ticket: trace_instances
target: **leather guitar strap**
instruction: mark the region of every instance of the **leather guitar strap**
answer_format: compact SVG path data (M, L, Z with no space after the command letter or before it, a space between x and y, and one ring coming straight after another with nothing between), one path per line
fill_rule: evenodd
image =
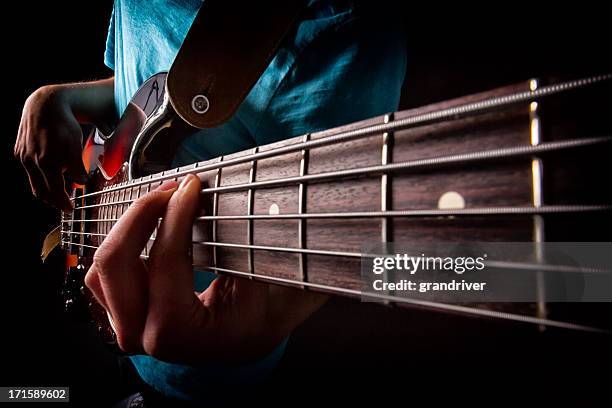
M189 124L197 128L206 128L220 125L232 116L269 64L285 36L295 24L305 7L304 1L292 0L261 0L255 1L205 0L198 13L169 72L167 79L167 91L172 105L180 117Z

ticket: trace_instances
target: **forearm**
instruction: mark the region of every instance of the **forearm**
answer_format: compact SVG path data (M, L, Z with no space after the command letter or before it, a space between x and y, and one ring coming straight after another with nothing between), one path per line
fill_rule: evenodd
M45 87L47 91L55 94L60 98L69 106L78 122L82 124L89 124L94 125L106 134L110 133L118 119L116 112L114 98L114 77L96 81L76 83L52 85Z

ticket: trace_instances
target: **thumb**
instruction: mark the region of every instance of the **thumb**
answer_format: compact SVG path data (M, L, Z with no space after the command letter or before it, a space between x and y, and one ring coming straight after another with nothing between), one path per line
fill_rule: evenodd
M193 175L187 175L169 201L163 220L150 253L149 264L150 300L152 304L155 299L163 302L171 299L175 302L189 301L193 296L192 245L192 229L193 221L198 211L201 185L199 178Z

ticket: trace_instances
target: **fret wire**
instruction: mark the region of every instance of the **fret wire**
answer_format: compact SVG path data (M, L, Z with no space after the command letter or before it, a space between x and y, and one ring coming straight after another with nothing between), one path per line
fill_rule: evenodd
M389 201L391 192L389 189L389 179L390 175L384 172L381 176L380 194L381 212L387 212L390 208ZM381 164L382 166L389 164L392 158L392 132L386 132L382 134ZM390 241L390 224L393 217L381 217L381 239L384 249L384 244ZM385 269L383 276L385 281L390 282L389 272ZM388 114L384 116L384 123L389 123L392 119L392 115ZM390 295L395 295L395 291L388 291Z
M113 214L115 214L114 217L118 219L121 218L121 214L119 212L119 204L115 204L114 206L113 204ZM113 201L119 201L119 196L121 192L122 191L126 191L122 189L121 191L117 191L115 195L113 195ZM123 183L120 183L120 185L123 185Z
M117 192L113 192L108 198L110 207L109 208L109 213L111 218L117 219L120 218L116 216L115 209L114 200L115 202L115 196ZM109 233L112 229L113 224L109 224L108 227Z
M130 201L134 200L133 194L134 192L134 188L132 187L130 187L129 200ZM127 209L125 209L124 214L126 210L130 208L129 203L127 206Z
M218 204L219 196L216 192L213 195L213 216L218 216ZM214 187L216 188L220 186L221 179L222 173L222 169L223 168L219 167L216 172L215 176ZM213 219L212 228L212 240L217 242L217 221ZM213 264L216 266L218 263L217 257L218 255L216 247L213 247ZM224 156L220 156L218 159L219 162L222 162L224 160Z
M80 223L80 232L85 232L86 224L84 223ZM85 211L86 210L81 210L80 213L82 219L86 218ZM83 198L81 200L81 206L85 201L87 199ZM84 243L84 237L82 237L80 241L80 243ZM82 189L83 193L85 191L85 187L83 187ZM81 252L81 256L83 255Z
M132 190L130 186L129 180L125 180L125 188L124 193L122 197L122 201L129 200L131 200L131 192ZM120 205L121 211L121 215L123 215L127 209L126 210L126 203L120 202L122 203L117 203ZM128 196L129 193L129 198Z
M198 162L195 162L193 165L193 170L197 170L198 164ZM193 242L194 236L193 238L194 233L193 230L193 226L191 230L191 237ZM191 246L190 251L191 256L193 257L193 246ZM177 174L178 174L178 170L181 168L177 168ZM179 175L176 179L178 183L178 181Z
M121 193L123 194L119 194L117 198L118 200L116 204L118 208L118 214L119 212L118 218L120 218L124 213L124 206L126 205L121 202L126 200L126 196L128 189L127 184L128 186L128 181L124 181L123 184L124 188Z
M437 165L461 164L476 161L488 160L496 158L503 158L529 155L592 145L612 142L612 136L579 139L570 139L565 141L544 143L534 146L529 145L487 150L478 152L436 157L374 166L312 174L249 183L245 183L226 186L217 186L202 189L201 194L211 194L238 191L250 188L269 188L302 183L306 181L319 181L337 178L363 176L372 176L385 173L431 167Z
M110 208L111 208L109 204L110 195L106 194L104 196L104 204L105 204L103 217L106 219L110 219ZM110 225L108 222L102 224L105 233L108 234Z
M121 216L119 204L115 204L114 209L115 207L115 218L119 219ZM115 200L119 201L119 198L121 191L126 191L123 189L120 191L117 191L117 195L115 196L114 197ZM125 184L122 181L121 185ZM111 228L112 230L112 227Z
M127 182L124 181L122 184L124 185L125 188L122 190L120 195L119 193L117 197L118 201L116 204L117 206L118 215L119 214L117 218L119 218L123 215L124 205L125 204L119 203L119 201L123 201L126 199L125 195L127 191L127 186L126 188Z
M143 187L144 186L141 185L137 186L138 190L138 191L136 195L136 199L140 198L141 196L142 191ZM146 249L147 248L143 249L142 253L146 255ZM133 186L132 188L134 188Z
M71 220L69 221L70 223L70 230L73 231L74 231L74 225L75 215L75 211L71 211ZM72 253L73 249L72 246L72 239L70 239L70 243L68 247L68 252L71 253ZM73 198L76 194L76 188L73 188L72 194Z
M158 235L160 226L162 221L162 220L161 216L157 221L152 237L150 237L149 241L151 241L153 240L151 238ZM162 172L162 177L167 171L165 170L163 171ZM160 186L162 183L163 182L160 182ZM152 242L151 242L151 246L152 246Z
M116 192L114 192L109 195L107 199L109 204L108 212L110 216L110 218L116 219L118 220L120 218L115 215L115 206L113 203L115 199L115 196ZM105 227L108 229L108 233L109 232L113 229L113 225L114 224L110 223Z
M99 197L98 204L100 204L100 209L96 212L92 212L92 216L94 216L100 219L104 219L108 218L106 211L107 207L106 206L106 201L107 195L103 195ZM106 226L105 228L105 223L101 222L100 224L96 225L96 231L103 233L107 233ZM93 203L95 203L96 202L94 198Z
M596 267L579 267L571 265L543 264L537 263L486 260L484 264L487 268L502 269L512 269L535 272L542 271L556 273L608 274L612 274L612 269L608 269ZM373 258L382 256L386 254L377 254L320 250L316 250L295 248L273 247L265 247L252 245L253 249L257 250L298 253L303 250L310 254L313 250L318 252L313 255L345 257L354 257ZM248 245L242 244L192 241L192 245L213 246L223 246L242 249L247 249ZM99 246L84 245L73 243L73 245L82 246L98 250ZM295 281L297 283L303 283L300 281Z
M112 194L107 194L107 198L106 198L108 206L107 213L107 218L110 219L115 219L119 219L113 215L113 208L114 210L113 201L113 197L114 193L110 193ZM107 234L111 231L113 226L113 222L107 222L106 225ZM109 187L110 188L113 186Z
M151 190L151 184L149 183L150 184L146 184L145 191L146 189L145 194L148 194ZM149 250L148 245L145 245L144 250L145 255L148 256L149 254ZM149 174L148 179L151 180L152 180L153 176Z
M306 221L304 218L300 218L298 222L298 244L299 248L303 249L307 247L306 225ZM308 281L308 269L306 254L300 252L298 260L300 280L304 282ZM306 199L306 185L303 183L299 183L298 188L298 213L301 214L305 213ZM308 173L309 163L309 150L303 149L301 153L299 172L299 176L303 177ZM305 134L302 140L303 143L307 143L310 138L310 134ZM300 287L305 290L306 286L303 285Z
M113 193L110 194L107 194L107 196L106 200L108 205L107 212L107 218L110 219L117 219L119 218L113 216ZM111 231L113 224L113 222L107 222L106 224L106 228L107 234Z
M301 249L307 248L306 219L300 217L298 224L298 244ZM304 183L300 183L298 187L298 213L303 215L306 211L306 186ZM301 253L299 255L299 268L300 278L302 282L308 282L308 271L307 258L305 254ZM301 151L299 175L303 177L308 173L309 163L309 150L305 149ZM303 142L306 143L310 138L310 133L303 136ZM304 289L307 287L303 286L301 287Z
M538 208L532 207L480 207L457 209L396 210L391 210L384 212L379 211L353 212L310 213L298 214L300 213L289 214L267 215L268 214L254 215L201 216L196 218L195 221L235 220L246 219L296 219L303 218L307 219L334 218L369 218L392 217L429 217L454 216L517 215L588 212L608 211L612 210L612 205L546 205ZM81 222L115 222L119 219L78 219L73 220L66 220L62 223Z
M119 202L124 200L124 196L122 199L122 195L126 190L127 189L123 188L115 193L113 201L115 210L116 218L120 218L122 214L121 213L122 204L119 204ZM118 184L123 187L125 186L125 181L124 183L123 181Z
M78 231L82 231L84 224L85 223L79 223L79 225L77 225L77 229ZM78 250L79 256L83 256L83 251L81 247L78 247ZM79 243L84 243L81 237L79 237ZM74 190L78 193L79 187L78 187ZM82 200L83 199L79 200L82 201Z
M381 193L381 211L386 213L390 208L389 201L392 195L389 189L388 173L383 173L381 176L381 185L380 189ZM389 132L385 132L383 135L382 154L381 164L385 165L389 164L392 158L392 143L393 133ZM390 218L384 217L381 220L381 236L382 242L390 242L389 226L388 223ZM384 116L384 122L388 123L392 118L390 114Z
M80 223L79 230L81 232L85 232L86 224L87 223ZM80 210L80 214L83 219L86 218L84 210ZM85 237L81 236L79 242L81 243L85 243L84 238ZM82 247L80 251L79 250L79 255L83 257L83 252ZM82 205L86 200L87 199L83 198L80 200ZM81 189L82 192L86 191L84 185Z
M543 162L540 157L534 156L531 163L532 187L532 204L535 208L539 208L544 205L542 171L543 169ZM545 239L544 218L538 214L533 215L533 240L535 244L537 262L542 263L545 261L542 243ZM530 142L533 147L541 144L541 125L539 115L539 106L538 102L532 102L529 107L530 135ZM544 276L542 272L539 271L535 273L536 285L536 296L537 316L540 318L546 318L548 313L547 309ZM530 90L536 90L539 86L538 81L534 79L530 83ZM544 330L545 326L539 325L540 332Z
M534 91L526 91L488 99L482 101L465 104L428 113L411 116L391 122L387 124L367 126L349 131L303 143L299 143L261 152L254 156L245 156L227 160L222 165L228 166L288 153L296 152L308 148L319 147L383 133L389 131L395 131L417 126L433 123L446 119L456 119L472 114L479 114L492 109L528 101L609 80L612 78L612 73L542 87ZM198 173L200 173L216 169L222 166L219 162L202 165ZM86 194L83 196L92 196L109 193L120 187L116 186L105 192L99 191ZM190 174L193 170L187 169L179 172L179 176ZM146 180L133 181L134 185L146 184ZM169 178L159 177L155 180L164 180Z
M157 219L157 224L155 226L155 233L154 231L155 236L157 236L159 232L159 226L161 225L161 221L162 221L161 217ZM163 171L162 172L162 177L166 172L166 170L165 170ZM158 183L161 185L162 183L163 182Z
M254 198L254 194L253 189L248 189L247 196L247 215L253 215ZM252 184L256 180L257 162L256 160L252 160L249 172L249 184ZM253 220L248 218L247 223L247 243L252 246L253 243ZM254 266L254 253L252 249L249 249L248 256L248 268L250 273L253 274L255 273ZM252 155L255 155L258 151L258 147L254 147Z
M612 142L612 136L578 139L573 139L562 141L545 143L535 146L519 146L487 150L470 153L466 153L400 162L396 163L333 171L302 176L296 176L256 182L251 185L245 184L238 184L213 188L206 188L200 191L204 194L241 191L247 188L269 188L296 184L306 181L319 181L336 178L378 175L383 172L394 172L402 170L410 170L450 164L461 164L486 160L523 156L572 148Z

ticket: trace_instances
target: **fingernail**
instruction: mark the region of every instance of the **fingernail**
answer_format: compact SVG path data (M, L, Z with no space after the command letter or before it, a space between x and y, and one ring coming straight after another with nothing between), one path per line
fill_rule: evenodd
M176 181L166 181L156 188L156 190L161 191L165 191L174 190L177 188L178 184Z
M193 174L188 174L182 181L178 188L178 190L181 190L185 188L195 177Z

